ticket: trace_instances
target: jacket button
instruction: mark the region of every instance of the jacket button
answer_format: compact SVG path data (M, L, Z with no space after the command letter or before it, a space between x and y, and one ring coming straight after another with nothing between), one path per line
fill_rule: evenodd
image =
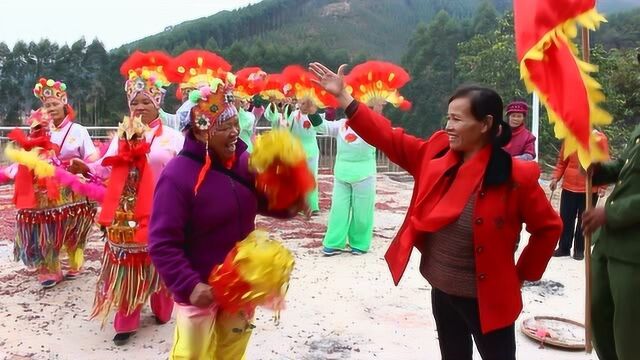
M477 225L482 225L483 223L483 219L481 218L477 218L475 222Z
M622 180L619 180L617 183L617 185L621 185L622 184Z
M486 275L484 273L480 273L482 274L479 274L478 278L480 279L478 280L484 280L486 279Z
M482 191L483 192L480 192L479 196L481 197L479 198L484 198L486 196L486 192Z
M485 250L484 249L482 246L478 246L476 251L480 254L481 253Z
M629 163L629 159L626 159L625 161L625 165L627 165Z
M637 138L635 142L636 144L640 143L640 138Z

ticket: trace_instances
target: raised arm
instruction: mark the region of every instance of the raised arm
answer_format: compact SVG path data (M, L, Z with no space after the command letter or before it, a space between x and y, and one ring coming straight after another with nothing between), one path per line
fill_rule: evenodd
M389 120L356 101L346 90L344 79L344 71L347 65L342 65L336 74L320 63L312 63L309 68L320 80L313 80L325 89L338 98L340 105L345 111L349 120L348 125L366 142L380 150L392 161L415 176L421 165L416 160L421 152L428 146L428 141L406 134L402 128L394 128Z

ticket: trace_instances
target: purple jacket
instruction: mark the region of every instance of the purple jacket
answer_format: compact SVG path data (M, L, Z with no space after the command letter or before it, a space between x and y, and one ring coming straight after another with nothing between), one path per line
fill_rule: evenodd
M522 125L516 129L512 128L512 136L511 141L503 148L513 157L526 160L532 160L536 158L535 145L536 137Z
M149 229L149 252L154 265L167 286L174 295L176 302L189 304L189 297L195 286L200 282L206 283L210 273L215 265L222 263L228 252L234 247L235 243L244 239L255 227L255 218L264 201L257 196L253 188L254 180L248 169L248 155L245 143L237 141L236 162L230 170L222 169L214 164L199 189L197 196L193 194L198 175L204 163L205 147L190 134L186 136L182 154L188 153L192 156L180 155L171 160L160 176L155 190L153 208Z

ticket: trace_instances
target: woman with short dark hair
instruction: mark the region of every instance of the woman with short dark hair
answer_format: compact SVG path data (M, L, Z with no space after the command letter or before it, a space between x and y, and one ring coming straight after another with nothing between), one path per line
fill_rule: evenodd
M523 308L520 290L523 281L534 281L540 279L552 254L562 227L560 219L548 201L544 192L538 183L539 171L537 164L514 159L501 148L510 140L510 127L504 120L502 99L494 90L479 86L468 86L458 89L449 100L446 129L435 133L427 140L406 134L402 128L392 127L390 121L354 100L345 88L343 79L344 65L335 73L319 63L313 63L309 67L319 79L318 83L329 92L337 96L349 119L348 124L367 142L385 153L389 159L409 172L415 179L414 191L405 221L385 256L396 284L400 281L414 246L422 252L420 268L422 274L432 286L431 297L442 358L459 360L472 359L472 336L483 359L516 359L514 323ZM518 261L514 263L513 250L523 222L532 236Z

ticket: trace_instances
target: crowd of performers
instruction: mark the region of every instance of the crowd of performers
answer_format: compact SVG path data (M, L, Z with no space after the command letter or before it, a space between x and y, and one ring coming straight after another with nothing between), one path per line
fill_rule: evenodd
M413 176L416 182L406 218L385 257L396 285L400 281L414 246L421 252L420 272L433 288L430 295L443 359L471 359L473 339L483 359L515 359L515 322L522 309L521 283L540 279L551 256L568 256L575 238L574 259L583 259L582 233L602 229L594 253L594 319L596 348L609 359L638 352L631 335L616 329L628 329L640 316L631 294L640 278L632 239L637 228L637 181L633 181L638 160L640 129L636 130L623 158L594 168L597 184L618 182L605 206L584 214L584 230L581 226L585 190L575 154L566 158L561 150L551 186L553 191L564 177L560 219L540 186L533 135L524 126L529 106L519 99L505 107L497 92L481 86L462 87L449 98L446 128L423 140L392 126L382 114L387 103L406 111L412 106L398 91L411 80L405 70L389 62L371 61L355 66L346 76L342 67L335 72L315 62L306 69L292 64L279 74L267 74L255 66L232 72L232 66L217 54L193 49L173 58L159 51L133 53L121 66L129 112L103 155L96 149L85 127L75 122L64 82L41 78L32 91L43 105L28 118L29 131L13 130L4 155L13 163L2 174L15 182L14 201L17 211L14 257L36 271L44 289L80 276L84 249L94 222L104 232L105 246L91 317L105 321L114 313L115 344L124 345L139 328L141 308L148 302L158 324L169 322L175 309L176 327L170 359L242 359L253 328L251 322L256 305L281 310L294 258L271 234L254 229L257 214L283 219L318 214L318 133L332 136L337 142L332 200L322 254L332 256L348 252L359 256L370 251L373 232L376 187L376 149ZM182 105L174 115L161 109L168 85L176 84ZM531 236L516 263L514 258L523 223ZM262 116L270 122L272 131L256 136L255 125ZM633 315L623 319L613 315L619 307ZM66 253L68 268L62 269L60 257Z

